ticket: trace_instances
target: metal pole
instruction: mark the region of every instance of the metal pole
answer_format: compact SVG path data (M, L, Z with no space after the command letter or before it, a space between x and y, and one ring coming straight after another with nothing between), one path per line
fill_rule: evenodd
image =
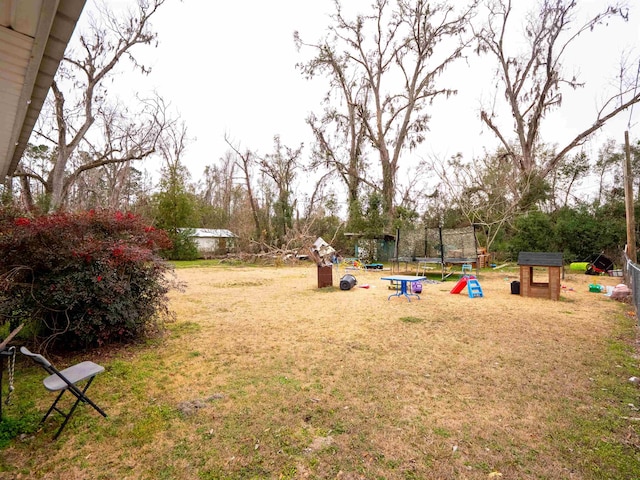
M625 130L625 162L624 166L625 188L626 225L627 227L627 255L631 261L637 263L636 242L635 229L634 206L633 183L633 174L631 166L631 156L629 138L629 132Z
M440 225L439 228L440 254L441 259L442 277L443 282L445 278L445 248L443 244L442 225Z

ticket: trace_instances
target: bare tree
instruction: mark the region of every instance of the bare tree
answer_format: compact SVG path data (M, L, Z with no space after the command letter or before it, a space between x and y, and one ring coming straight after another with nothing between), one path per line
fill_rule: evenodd
M223 157L219 159L219 165L211 165L205 167L202 187L203 191L202 197L205 205L210 206L222 213L221 221L226 227L234 211L234 181L235 171L237 167L234 153L228 150Z
M30 178L42 183L49 198L49 210L61 209L71 187L82 173L109 164L124 164L133 160L143 159L155 151L156 143L167 123L166 106L160 97L140 101L142 106L139 111L132 112L120 105L110 104L106 80L112 77L117 64L127 60L143 73L149 73L148 69L136 61L132 51L138 45L151 45L156 39L156 34L150 30L150 20L165 0L138 0L137 9L118 14L103 5L98 16L90 19L88 31L80 36L78 49L65 56L52 87L51 106L51 117L35 132L56 146L54 159L46 175L39 175L25 167L16 172L18 176Z
M433 187L429 181L433 176L433 170L429 163L421 160L407 170L404 182L398 182L397 191L400 199L398 206L404 207L407 211L416 212L425 211L433 193Z
M575 200L580 200L577 196L573 194L574 187L578 185L583 178L587 176L590 170L589 159L584 151L581 151L571 156L565 156L549 174L551 191L551 206L552 210L568 206Z
M471 163L465 162L460 154L445 161L435 158L430 160L429 165L440 180L436 196L442 205L438 207L442 213L447 209L459 209L468 222L481 228L484 235L479 239L485 242L484 247L489 251L493 243L505 226L511 224L519 210L517 198L519 176L511 174L515 168L510 162L504 151L491 155L487 154Z
M439 86L436 81L450 63L461 57L469 42L464 36L475 7L475 3L459 12L452 6L421 0L397 0L392 8L390 0L375 0L371 15L358 15L354 20L346 19L339 1L335 0L336 10L328 39L323 43L314 46L319 53L314 61L327 67L317 72L326 74L342 94L348 113L352 102L359 118L345 120L343 128L353 130L346 137L355 142L361 124L364 130L364 134L378 154L382 182L375 187L382 194L387 222L393 218L397 174L402 153L407 148L412 148L423 141L429 118L426 108L436 96L455 94L454 90ZM345 88L340 86L347 78L356 83ZM343 171L356 174L349 164L343 164ZM350 152L349 161L358 153L357 148ZM309 70L307 74L316 74L315 70Z
M333 207L335 192L326 192L326 188L333 176L333 171L328 171L323 174L316 182L313 190L310 196L307 197L307 201L304 213L305 218L310 219L315 215L325 216L325 208L328 207L331 215L335 214L331 207Z
M631 88L623 88L604 102L592 121L587 122L584 130L570 139L553 154L543 160L538 155L541 125L550 111L561 107L563 94L584 86L577 78L565 73L562 67L571 46L582 36L614 17L627 18L626 10L618 3L610 5L582 24L574 24L578 2L574 0L542 0L537 10L530 12L526 18L522 35L527 47L523 52L510 53L511 47L521 44L513 38L510 30L515 20L511 0L488 0L489 15L487 24L476 33L479 51L488 53L495 60L499 79L513 122L500 124L495 111L488 109L481 110L481 119L497 137L519 172L528 175L535 174L543 179L558 166L567 153L582 144L608 121L640 100L640 92ZM515 132L518 141L512 144L510 136L511 127Z
M167 170L176 174L176 175L185 179L187 171L182 165L182 159L187 148L191 140L188 134L188 130L184 122L176 122L169 128L164 129L163 134L157 141L157 150L164 162L164 166Z
M148 182L149 178L133 166L132 162L108 164L85 172L79 176L70 189L67 197L66 204L80 209L107 208L114 210L131 210L138 201L150 194L151 187Z
M607 197L618 196L621 198L624 196L624 181L623 170L621 167L625 160L625 146L616 142L614 139L608 139L599 149L597 158L593 170L597 176L598 180L598 192L595 201L596 205L601 205L606 203ZM636 193L636 202L640 201L640 141L636 140L630 146L634 184L633 189Z
M247 179L252 196L254 191L252 184L253 174L252 170L254 165L252 153L242 154L231 148L215 163L205 167L204 174L198 185L200 193L202 223L204 227L229 229L237 235L236 246L240 251L249 252L253 244L253 240L259 237L260 232L256 227L255 218L260 225L260 217L258 211L254 212L246 186ZM247 169L245 173L240 165L246 165ZM249 162L244 162L243 157Z
M304 43L297 32L293 35L298 48L309 47L315 51L316 56L306 63L297 66L309 80L320 73L329 77L330 89L324 101L324 110L320 119L313 113L306 119L316 139L310 169L326 168L330 174L336 173L347 189L348 218L352 219L358 212L353 211L358 208L361 182L369 183L375 189L375 185L367 180L364 144L366 140L364 124L359 116L358 105L366 104L369 90L367 82L350 67L348 54L340 54L327 42L315 45Z
M242 175L242 179L245 185L255 228L255 239L262 239L264 238L262 225L260 220L259 209L257 201L252 184L253 167L256 163L256 159L254 153L247 149L244 153L239 150L240 147L234 145L226 134L224 138L227 144L235 153L237 157L235 162Z
M303 147L302 143L298 148L292 148L282 144L280 138L277 134L274 138L274 152L267 155L258 162L262 173L272 180L276 189L277 200L274 206L275 207L274 218L276 225L275 239L282 242L293 225L293 213L295 209L296 200L293 194L293 183L300 165L300 158Z

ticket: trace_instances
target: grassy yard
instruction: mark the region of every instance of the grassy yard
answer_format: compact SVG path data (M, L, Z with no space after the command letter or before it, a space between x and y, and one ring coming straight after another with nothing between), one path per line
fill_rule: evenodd
M21 479L440 479L640 479L640 404L637 387L627 379L639 374L636 353L636 325L630 307L588 290L595 277L567 273L560 302L523 298L509 293L515 272L486 272L480 276L484 299L450 294L451 282L424 285L421 301L392 298L380 271L356 273L358 287L346 292L337 288L340 274L334 273L334 288L318 289L315 265L294 267L193 266L176 270L186 290L170 294L177 321L168 325L166 335L141 345L90 352L85 355L107 368L90 389L91 397L109 413L107 420L83 406L57 441L51 441L59 419L49 420L42 430L17 438L0 451L0 478ZM41 386L42 373L19 357L13 405L3 408L11 423L34 424L54 398ZM605 285L615 285L620 279L598 278Z

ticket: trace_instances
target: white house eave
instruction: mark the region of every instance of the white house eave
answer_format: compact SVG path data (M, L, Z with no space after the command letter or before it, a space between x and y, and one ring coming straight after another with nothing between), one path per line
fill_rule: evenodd
M0 179L13 174L23 154L65 51L79 17L87 0L0 0Z

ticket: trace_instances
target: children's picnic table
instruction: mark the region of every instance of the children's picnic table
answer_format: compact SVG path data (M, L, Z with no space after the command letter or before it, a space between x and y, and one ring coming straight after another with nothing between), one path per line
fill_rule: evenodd
M408 284L425 280L428 278L424 276L398 275L392 275L390 276L380 278L386 280L393 282L398 282L400 285L400 289L396 291L396 293L389 295L388 300L389 300L394 296L405 296L409 302L411 301L410 296L415 296L420 300L420 296L417 294L412 292L410 288L408 288Z

